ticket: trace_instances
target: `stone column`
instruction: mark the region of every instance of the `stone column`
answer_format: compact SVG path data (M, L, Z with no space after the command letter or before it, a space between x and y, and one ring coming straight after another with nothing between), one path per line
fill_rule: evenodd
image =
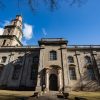
M46 69L46 76L45 80L46 86L46 91L49 91L49 69Z
M61 91L63 86L62 83L62 70L60 68L58 71L58 76L59 80L58 84L59 82L59 91Z

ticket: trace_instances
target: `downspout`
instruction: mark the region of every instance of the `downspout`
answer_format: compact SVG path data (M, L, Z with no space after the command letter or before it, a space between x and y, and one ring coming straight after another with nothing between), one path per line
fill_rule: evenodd
M9 56L8 65L9 68L11 63L10 61L13 54L12 55L12 51ZM10 74L10 70L9 73L7 77L7 81L6 82L8 83L9 76Z
M76 46L75 49L75 54L77 62L78 68L79 73L80 77L81 88L79 89L83 90L83 83L82 76L80 70L78 58L76 51Z
M25 55L24 62L22 66L22 70L20 79L19 86L21 85L21 80L23 76L23 72L25 64L26 58L26 52L25 50Z

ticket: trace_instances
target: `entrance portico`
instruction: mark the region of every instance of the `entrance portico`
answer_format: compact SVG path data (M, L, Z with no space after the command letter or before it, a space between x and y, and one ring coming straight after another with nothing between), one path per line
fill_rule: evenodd
M49 68L45 68L46 72L45 77L45 90L48 91L59 91L57 90L61 91L63 87L63 85L62 81L63 83L62 78L62 71L61 67L57 66L50 66Z

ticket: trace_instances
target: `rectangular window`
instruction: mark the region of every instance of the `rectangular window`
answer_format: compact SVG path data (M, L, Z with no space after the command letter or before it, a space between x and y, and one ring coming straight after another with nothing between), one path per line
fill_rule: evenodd
M73 67L71 67L69 68L70 80L76 80L76 75L75 68Z
M33 63L38 63L39 61L39 57L34 57L33 59Z
M4 67L4 65L0 65L0 79L2 74Z
M20 73L21 71L21 67L23 66L17 65L16 66L15 64L13 73L12 78L14 80L18 80L19 78Z
M31 74L30 78L31 80L35 80L37 76L38 72L38 68L37 70L38 66L36 65L32 65L31 68Z
M74 58L71 56L69 56L68 59L68 63L74 63Z
M50 51L50 60L57 60L57 55L56 51Z
M87 69L88 75L89 80L95 80L96 79L95 76L92 66L90 66L92 67Z
M7 58L8 57L3 56L1 62L1 63L5 63Z

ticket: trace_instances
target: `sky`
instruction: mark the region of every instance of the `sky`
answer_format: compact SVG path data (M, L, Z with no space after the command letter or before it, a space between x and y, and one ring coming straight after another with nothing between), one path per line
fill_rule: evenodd
M49 7L45 6L45 4L39 4L34 13L31 10L26 1L27 0L21 0L24 1L20 3L20 9L18 6L18 2L15 2L15 0L0 0L5 4L5 8L1 7L0 12L0 34L2 34L3 28L5 25L9 24L10 21L16 17L16 15L21 14L23 18L23 34L22 43L25 45L37 45L39 40L42 38L63 38L67 40L69 45L84 45L88 44L90 45L94 44L95 45L99 45L100 43L100 0L89 0L84 4L81 6L80 7L75 4L72 6L71 6L67 3L63 2L61 5L60 3L58 7L56 10L52 11L50 11Z

